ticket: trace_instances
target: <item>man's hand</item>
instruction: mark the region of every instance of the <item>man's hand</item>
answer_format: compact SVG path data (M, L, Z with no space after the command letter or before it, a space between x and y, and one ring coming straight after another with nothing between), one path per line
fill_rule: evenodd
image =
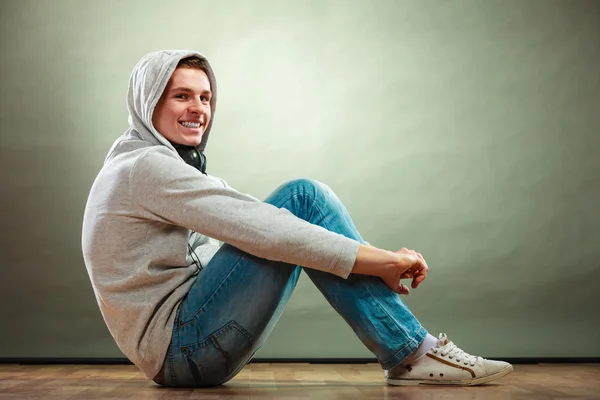
M425 279L428 271L428 267L421 254L405 248L397 252L390 251L378 248L368 244L361 244L358 251L353 268L351 273L374 276L381 278L388 287L396 293L407 295L410 291L408 287L401 283L401 279L413 278L412 287L415 288Z
M407 248L403 248L395 253L400 254L407 254L416 256L421 262L417 264L412 268L406 271L401 275L401 279L411 279L412 277L412 282L411 286L413 289L418 287L420 283L424 281L427 275L428 271L428 266L421 254Z

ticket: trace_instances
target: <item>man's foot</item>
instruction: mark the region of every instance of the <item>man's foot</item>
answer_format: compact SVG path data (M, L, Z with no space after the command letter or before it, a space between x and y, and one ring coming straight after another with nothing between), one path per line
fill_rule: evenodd
M386 382L391 385L417 385L421 384L434 385L459 385L463 386L476 385L490 382L505 376L513 370L512 365L505 362L489 360L467 354L449 341L446 335L442 333L436 345L421 357L405 364L398 365L385 373Z

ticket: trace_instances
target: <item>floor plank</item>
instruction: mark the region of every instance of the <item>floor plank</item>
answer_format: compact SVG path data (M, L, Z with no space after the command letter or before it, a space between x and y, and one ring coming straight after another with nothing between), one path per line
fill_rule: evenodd
M473 387L440 387L436 386L398 387L389 386L384 383L380 367L376 364L286 364L252 363L226 385L209 389L166 389L144 379L144 375L131 365L0 365L0 399L138 399L145 400L198 399L216 400L243 399L395 399L403 400L422 399L483 399L487 400L520 399L526 400L600 399L600 364L554 364L516 365L513 373L498 381L485 385Z

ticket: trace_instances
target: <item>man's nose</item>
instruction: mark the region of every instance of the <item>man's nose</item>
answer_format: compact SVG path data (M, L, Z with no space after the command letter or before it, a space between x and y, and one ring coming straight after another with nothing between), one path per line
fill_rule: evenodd
M200 99L195 99L195 100L191 102L188 108L189 111L192 112L196 113L200 113L203 111L204 107L204 105Z

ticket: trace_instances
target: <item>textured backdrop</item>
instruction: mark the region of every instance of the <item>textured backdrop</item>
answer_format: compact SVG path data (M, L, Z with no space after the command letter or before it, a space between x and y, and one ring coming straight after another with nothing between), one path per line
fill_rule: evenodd
M600 357L600 299L600 116L600 2L583 0L437 1L78 1L2 0L0 4L0 154L1 198L0 357L121 357L100 316L82 259L80 241L82 214L88 191L110 145L127 127L125 97L130 70L144 53L162 48L190 48L204 53L213 63L219 85L219 105L207 153L210 174L222 177L239 190L263 199L284 180L302 176L320 180L332 187L347 206L365 240L393 251L405 246L422 252L432 269L426 283L404 300L434 335L442 330L467 351L492 357ZM304 276L278 326L257 357L372 357Z

